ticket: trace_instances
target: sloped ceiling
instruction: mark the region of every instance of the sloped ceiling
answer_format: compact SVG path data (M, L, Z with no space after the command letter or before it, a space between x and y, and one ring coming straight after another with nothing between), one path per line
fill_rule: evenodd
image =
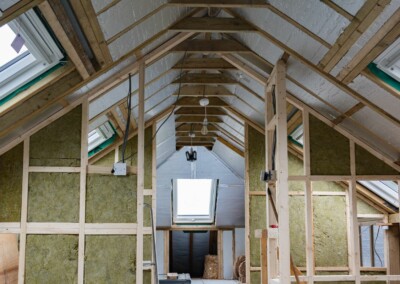
M332 121L340 117L360 102L329 79L327 75L337 76L398 10L400 5L400 1L388 1L379 14L329 71L318 72L300 60L299 56L322 69L321 62L352 22L349 18L337 12L319 0L272 0L267 3L274 8L239 8L231 9L234 13L255 25L261 31L226 34L217 32L205 35L212 39L234 39L248 47L256 55L258 62L271 67L287 50L291 55L287 63L287 88L290 93ZM91 0L104 40L107 45L114 63L88 80L72 89L72 93L65 97L66 103L74 103L88 95L90 104L89 115L91 129L106 119L110 107L118 108L118 104L123 104L128 92L127 72L111 88L100 88L104 82L137 63L138 59L180 33L169 29L170 26L189 14L198 16L215 15L219 17L232 17L226 10L197 9L176 5L168 5L167 1L122 0L118 1L104 0ZM358 94L387 113L386 115L369 106L364 106L352 116L343 120L339 126L344 128L393 161L400 161L400 99L398 92L394 94L361 74L347 85ZM172 96L179 88L178 84L170 84L183 74L177 69L170 69L184 58L183 52L164 53L146 65L146 121L150 119L175 103L176 97ZM221 99L249 119L261 125L264 123L263 106L264 86L244 72L237 70L226 70L222 72L236 80L238 84L225 86L234 96ZM232 112L222 118L218 135L223 138L240 151L244 150L244 120ZM0 145L5 146L34 126L62 110L64 106L60 104L54 104L34 115L21 126L0 137ZM163 126L164 136L156 141L162 155L158 161L161 165L174 151L172 134L175 126L172 119ZM346 11L350 17L356 17L365 4L363 0L351 1L336 1L334 3ZM247 57L235 54L234 56L267 79L269 71ZM236 159L226 145L214 142L216 156L225 157L224 162ZM137 104L138 79L135 73L132 80L133 106ZM206 38L201 34L192 33L197 38ZM137 109L133 107L133 118L137 117ZM240 175L241 170L228 165ZM307 33L300 30L299 26L310 31ZM216 55L203 54L202 57L212 57ZM131 72L136 73L133 66ZM18 119L24 118L22 113Z

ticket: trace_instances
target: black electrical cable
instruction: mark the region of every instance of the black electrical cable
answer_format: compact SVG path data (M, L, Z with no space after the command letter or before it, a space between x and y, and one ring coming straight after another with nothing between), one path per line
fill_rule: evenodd
M152 138L152 140L154 139L159 131L166 122L167 122L174 112L177 106L177 103L180 97L182 80L183 74L183 68L186 57L187 51L185 51L181 67L180 71L179 82L178 93L176 101L175 100L174 106L172 110L168 116L158 128Z
M125 160L125 154L127 142L129 134L130 123L131 111L131 88L131 74L129 74L129 89L127 97L127 101L128 115L126 121L125 131L124 135L124 139L122 149L122 161L124 164Z
M276 152L277 136L277 130L275 126L273 138L272 153L272 170L275 170L275 160Z
M274 115L276 114L276 100L275 89L275 85L273 85L272 92L272 103Z

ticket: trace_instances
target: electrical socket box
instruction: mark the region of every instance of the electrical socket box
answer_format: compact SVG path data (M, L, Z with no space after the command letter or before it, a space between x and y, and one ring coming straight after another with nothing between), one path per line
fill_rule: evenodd
M127 174L127 164L125 163L115 163L113 167L114 172L112 173L116 176L126 176Z

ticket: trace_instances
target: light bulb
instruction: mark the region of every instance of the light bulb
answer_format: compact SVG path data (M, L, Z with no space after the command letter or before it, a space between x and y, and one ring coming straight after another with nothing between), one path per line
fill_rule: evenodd
M208 105L209 103L209 99L204 97L205 98L203 98L199 100L199 104L204 107Z
M208 127L208 122L207 118L204 118L203 125L201 130L201 134L203 135L207 135L208 134L208 130L207 125Z

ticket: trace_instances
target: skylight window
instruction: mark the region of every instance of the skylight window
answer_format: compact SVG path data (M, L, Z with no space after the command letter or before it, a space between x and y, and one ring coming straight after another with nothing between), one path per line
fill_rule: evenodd
M397 40L395 43L384 52L374 61L377 65L377 67L383 71L394 79L400 82L400 40Z
M114 129L113 128L110 123L108 121L103 124L89 133L88 138L88 150L91 151L105 142L114 137L115 133Z
M1 57L0 58L0 70L6 68L6 66L11 64L16 60L18 60L20 56L21 57L29 54L28 50L24 44L23 44L18 52L12 47L12 43L13 43L17 36L17 34L11 29L9 25L5 25L1 27L0 28L0 36L2 40L0 42Z
M188 224L192 223L196 224L197 223L209 224L214 223L217 187L218 180L208 179L175 179L173 182L173 221L175 224L184 223Z
M38 16L33 10L29 10L14 20L5 25L0 28L0 103L11 94L33 80L59 63L64 56L62 52Z

